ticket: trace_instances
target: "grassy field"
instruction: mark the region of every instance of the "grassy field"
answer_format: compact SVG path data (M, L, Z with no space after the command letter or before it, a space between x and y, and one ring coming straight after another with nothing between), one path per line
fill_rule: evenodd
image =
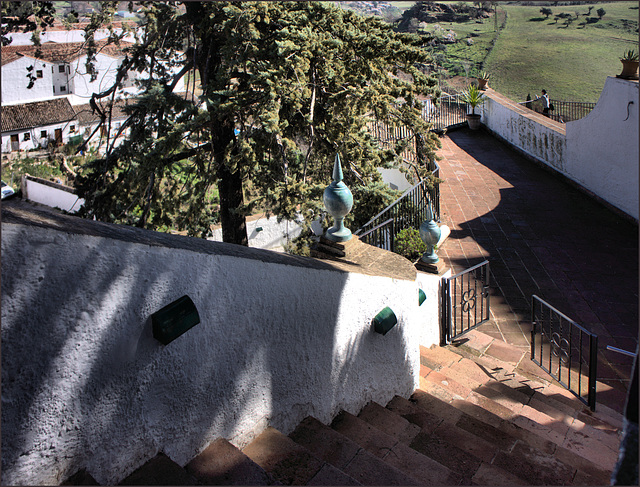
M597 102L607 76L615 76L621 72L622 66L619 60L626 49L638 49L638 4L634 2L617 2L602 4L595 4L590 16L595 20L597 10L602 7L606 12L603 18L593 23L586 23L588 5L550 7L553 13L548 19L541 15L539 6L499 5L507 14L506 24L485 62L485 67L492 75L490 86L516 101L523 101L529 92L533 97L545 88L551 98L570 101ZM563 12L572 14L575 20L567 26L562 20L555 22L554 16ZM575 19L576 11L581 15Z
M524 101L528 93L535 97L544 87L552 98L567 101L596 102L608 76L620 74L622 67L619 59L627 49L638 49L638 2L594 3L591 13L587 15L589 5L549 6L553 13L548 19L540 13L540 6L527 6L502 2L497 2L498 22L493 18L456 23L444 22L438 24L441 29L455 31L458 42L444 46L434 51L436 62L443 70L443 79L455 76L472 77L482 69L491 72L490 86L516 101ZM561 13L571 14L573 20L567 26L562 18L556 22L554 16ZM607 12L600 20L596 12L601 7ZM494 42L496 25L503 26ZM468 45L465 40L471 36L474 44ZM436 24L430 24L427 30L433 32ZM461 2L442 2L452 4Z

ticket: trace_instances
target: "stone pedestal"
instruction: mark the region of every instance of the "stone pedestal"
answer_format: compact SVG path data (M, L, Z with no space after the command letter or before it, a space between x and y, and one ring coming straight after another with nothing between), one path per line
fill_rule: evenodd
M421 259L418 259L414 264L416 269L419 271L424 272L435 274L439 274L443 273L446 269L445 268L445 264L441 261L434 263L429 263L425 262Z
M353 248L359 240L357 236L352 236L351 239L345 242L337 242L330 240L323 236L321 236L317 242L312 245L310 253L311 257L323 259L342 258L348 257L348 251Z

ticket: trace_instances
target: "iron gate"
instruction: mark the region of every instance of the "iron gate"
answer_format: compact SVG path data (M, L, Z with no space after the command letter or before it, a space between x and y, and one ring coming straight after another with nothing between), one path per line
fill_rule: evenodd
M441 339L442 345L450 343L458 337L490 319L489 284L489 262L486 260L474 266L451 277L442 279L441 296L442 311L441 316Z
M538 365L595 412L596 401L596 381L598 337L584 328L538 297L533 294L532 303L531 360Z

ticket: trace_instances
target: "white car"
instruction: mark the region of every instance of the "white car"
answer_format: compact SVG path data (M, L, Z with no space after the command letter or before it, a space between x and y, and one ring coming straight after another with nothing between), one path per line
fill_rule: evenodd
M8 185L3 181L1 181L1 199L3 200L14 195L15 191Z

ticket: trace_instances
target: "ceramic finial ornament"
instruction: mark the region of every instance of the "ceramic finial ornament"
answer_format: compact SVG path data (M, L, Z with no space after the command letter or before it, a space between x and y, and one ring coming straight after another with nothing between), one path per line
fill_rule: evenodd
M427 247L427 249L422 256L421 260L430 264L438 263L439 259L435 251L435 245L439 242L441 235L441 230L433 218L433 214L430 203L428 203L426 218L419 228L419 233L420 237Z
M332 183L325 189L323 197L324 204L328 212L334 219L334 226L328 229L325 234L325 238L337 242L344 242L352 239L352 234L350 230L344 226L344 218L351 210L353 206L353 195L343 181L343 173L339 156L340 155L336 154L332 175L333 179Z

